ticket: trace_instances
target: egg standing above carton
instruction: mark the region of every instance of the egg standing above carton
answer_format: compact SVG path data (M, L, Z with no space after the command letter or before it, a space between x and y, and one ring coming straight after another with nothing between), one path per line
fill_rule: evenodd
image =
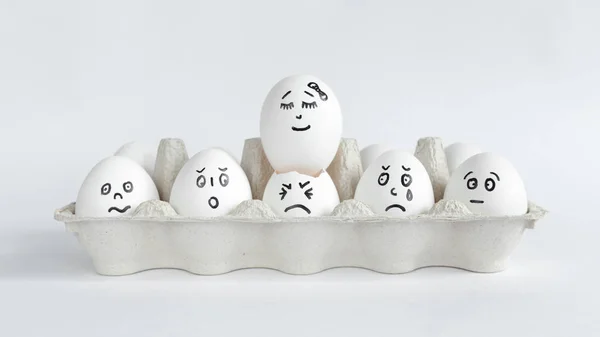
M306 197L306 203L314 196L319 196L319 207L315 207L309 212L304 204L296 201L297 195L292 193L288 198L298 207L284 207L281 216L319 216L328 215L339 202L339 197L329 175L324 171L334 159L340 143L342 130L342 115L338 100L331 89L321 79L308 75L297 75L283 78L270 90L263 104L260 123L260 134L265 154L275 172L268 183L262 199L276 211L281 208L286 195L305 185L305 189L314 188ZM304 212L290 211L303 209ZM298 174L286 174L294 171Z

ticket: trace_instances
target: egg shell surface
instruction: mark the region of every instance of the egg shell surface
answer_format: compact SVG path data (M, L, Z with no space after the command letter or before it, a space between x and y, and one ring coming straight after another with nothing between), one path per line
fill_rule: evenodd
M85 179L78 193L76 204L76 215L88 217L113 217L129 215L143 202L159 198L157 189L152 179L143 167L131 159L120 156L112 156L102 160L92 169Z
M296 75L282 79L271 89L263 103L260 122L260 135L265 153L271 165L277 173L284 173L293 171L314 176L318 175L320 171L327 168L334 158L340 143L342 132L342 117L340 105L335 95L329 86L319 79L310 75Z
M194 217L215 217L225 215L243 201L252 199L250 184L244 171L233 157L222 149L211 148L199 152L187 161L178 174L173 185L169 202L179 215Z
M373 144L363 148L360 152L361 160L363 171L367 169L370 164L374 161L382 154L393 149L392 147L384 144Z
M152 177L154 173L154 168L156 160L157 151L157 147L153 147L141 142L134 141L134 142L127 143L117 150L114 155L127 157L133 160L143 167L148 173Z
M446 156L449 173L452 174L454 170L469 158L475 155L483 152L478 146L474 144L464 143L454 143L446 147L444 151Z

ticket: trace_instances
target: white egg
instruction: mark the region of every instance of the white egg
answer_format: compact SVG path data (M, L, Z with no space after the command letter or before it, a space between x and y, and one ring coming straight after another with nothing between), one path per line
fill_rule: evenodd
M115 156L122 156L127 157L133 160L139 164L147 171L150 176L153 176L154 172L154 168L156 160L157 148L148 145L140 142L131 142L125 144L120 148L116 151Z
M294 171L314 176L318 175L321 170L327 168L332 161L338 149L342 132L342 116L340 106L334 93L326 84L316 77L308 75L298 75L285 78L278 82L267 95L262 108L260 127L260 133L265 153L272 167L279 173L284 173Z
M469 158L456 169L450 178L445 191L444 199L457 200L463 202L473 213L493 216L514 215L521 215L527 212L528 204L526 192L523 181L514 166L507 159L492 153L481 153Z
M232 156L222 149L212 148L199 152L187 161L178 174L173 185L170 198L170 203L177 213L184 216L213 217L225 215L243 201L252 199L250 184L244 171Z
M450 175L454 170L469 158L475 155L483 152L477 145L466 143L462 143L458 142L450 145L445 148L445 154Z
M373 144L363 148L360 152L361 160L363 171L365 171L371 163L375 160L382 154L393 149L392 147L384 144Z
M434 205L434 195L430 177L421 162L413 155L407 152L399 150L393 150L380 155L363 174L356 188L355 199L369 205L375 213L395 217L403 217L422 213L429 210Z
M318 177L306 175L294 171L292 172L278 174L274 173L268 182L264 192L263 201L269 205L276 214L282 217L294 217L325 216L330 215L333 210L340 202L337 190L330 176L323 170Z
M159 198L155 184L144 168L134 161L128 158L119 156L111 156L99 162L86 177L78 193L76 204L76 212L77 216L98 217L113 217L129 214L135 210L142 202Z

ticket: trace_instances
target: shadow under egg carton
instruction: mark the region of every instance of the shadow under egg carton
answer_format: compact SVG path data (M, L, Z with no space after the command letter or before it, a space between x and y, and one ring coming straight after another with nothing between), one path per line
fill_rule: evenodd
M355 140L344 139L332 164L327 170L333 179L342 201L329 217L279 218L261 200L249 200L241 203L230 215L214 218L194 218L179 216L166 201L152 200L141 204L131 216L104 218L81 217L76 215L74 203L57 210L54 217L65 224L68 231L73 232L92 258L96 271L104 275L125 275L151 269L166 268L182 269L196 274L213 275L249 268L269 268L292 274L311 274L338 267L359 267L383 273L398 274L429 266L447 266L478 272L497 272L505 269L509 256L520 241L525 229L533 228L535 223L545 215L546 210L530 202L527 214L519 216L493 217L473 214L461 203L451 200L439 200L448 179L448 173L443 147L438 138L424 138L419 140L415 155L428 170L436 195L436 203L429 213L403 218L377 216L365 205L351 198L362 171L358 146ZM156 163L160 173L154 177L160 191L168 191L183 162L188 158L183 142L175 139L161 140ZM245 145L241 164L249 178L254 198L261 196L268 177L274 172L265 159L259 139L248 139Z

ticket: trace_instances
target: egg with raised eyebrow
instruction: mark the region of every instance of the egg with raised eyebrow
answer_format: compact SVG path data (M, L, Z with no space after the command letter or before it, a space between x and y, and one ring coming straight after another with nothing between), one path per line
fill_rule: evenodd
M497 216L521 215L527 212L528 206L527 193L523 182L515 167L505 158L496 154L487 152L472 156L455 169L447 184L445 192L444 199L458 200L465 204L474 214Z
M434 205L434 195L430 178L424 166L415 156L407 152L399 150L394 150L383 153L372 162L362 176L357 186L354 198L368 205L377 214L393 217L404 217L422 213L427 211Z
M212 148L199 152L187 161L178 174L173 185L169 202L178 214L185 216L198 217L215 217L225 215L243 201L252 199L250 184L244 171L233 157L222 149Z
M325 171L321 171L318 177L306 175L294 171L292 172L278 174L274 173L268 182L263 197L263 201L269 205L276 214L282 217L304 217L325 216L330 215L333 210L340 202L337 190L330 176Z
M159 198L157 189L152 179L143 167L131 159L120 156L111 156L100 161L90 172L85 179L80 189L77 198L75 215L89 217L117 217L131 214L142 202Z
M277 173L284 173L294 171L304 174L315 176L322 170L327 168L334 158L339 147L342 131L342 116L340 106L334 93L328 85L318 78L310 75L296 75L282 79L271 89L263 103L260 122L260 134L264 151L271 165Z

